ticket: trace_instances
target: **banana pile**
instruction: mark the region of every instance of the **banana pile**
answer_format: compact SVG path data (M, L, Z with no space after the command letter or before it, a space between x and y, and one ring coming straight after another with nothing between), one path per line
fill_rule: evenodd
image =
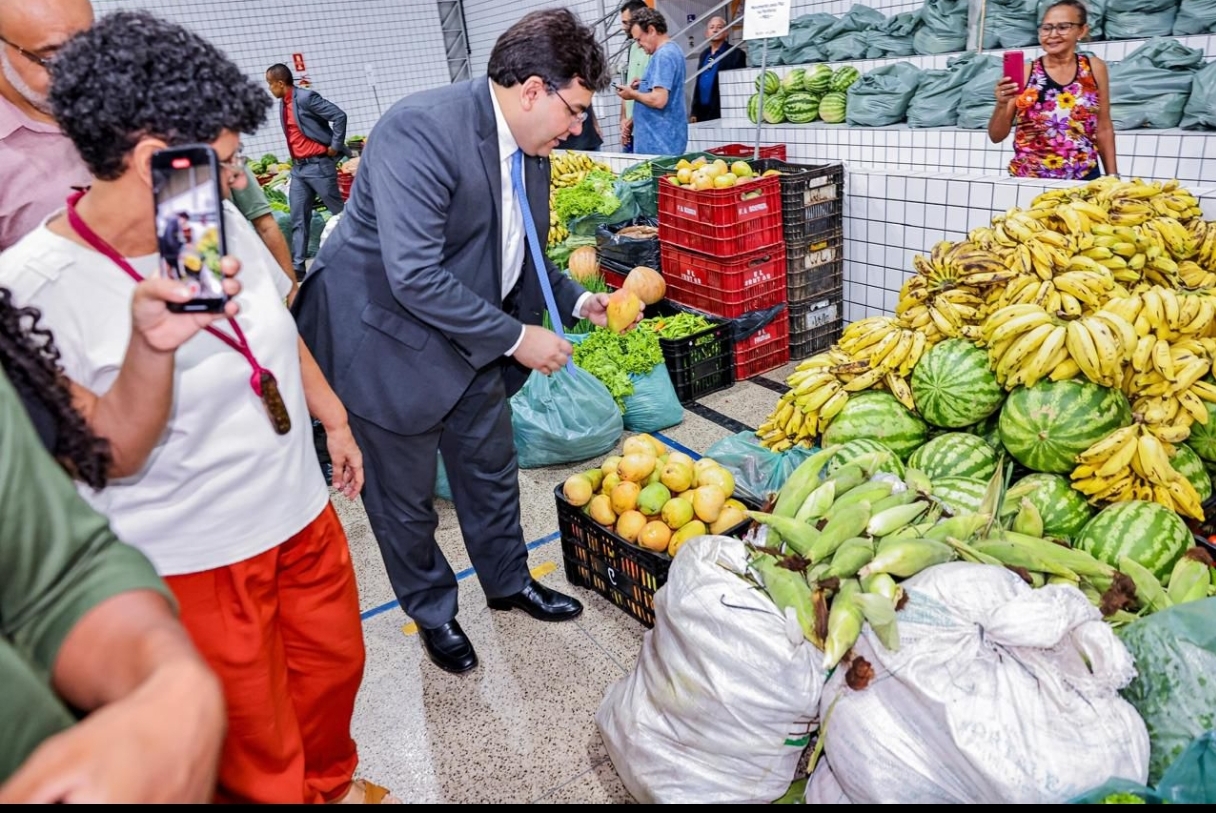
M1003 258L970 240L954 244L943 240L934 246L928 258L918 255L913 260L914 275L907 280L901 290L895 313L909 329L925 333L929 347L943 339L962 336L966 327L975 323L986 311L989 290L1002 287L1016 277L1017 272L1009 267Z
M567 227L560 219L556 213L555 198L556 188L551 186L550 191L550 199L549 204L550 218L546 248L550 248L565 241L570 235Z
M1149 427L1141 423L1134 423L1110 434L1078 456L1079 464L1072 474L1073 488L1095 501L1112 502L1133 500L1156 501L1182 515L1202 520L1204 516L1199 495L1191 483L1169 463L1176 451L1172 443L1163 440Z
M596 170L612 172L611 166L595 161L588 154L566 150L564 154L553 152L550 156L551 175L549 208L550 220L547 238L547 248L551 248L571 237L566 225L556 216L555 197L557 189L575 186L584 180L589 172Z

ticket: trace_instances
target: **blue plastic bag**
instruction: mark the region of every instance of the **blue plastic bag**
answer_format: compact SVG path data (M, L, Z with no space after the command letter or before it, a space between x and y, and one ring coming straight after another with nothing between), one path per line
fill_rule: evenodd
M753 431L743 431L718 441L709 448L705 454L734 475L736 491L757 504L763 504L768 494L779 491L792 472L818 449L796 446L783 452L775 453L763 447Z
M1108 781L1101 786L1069 800L1068 804L1102 804L1104 799L1114 794L1130 794L1143 800L1147 804L1164 804L1162 797L1150 788L1128 780L1116 778Z
M634 387L634 393L624 399L623 423L625 428L637 432L656 432L678 424L683 420L684 409L678 398L665 363L660 363L654 367L650 373L643 375L629 375Z
M573 373L565 367L549 377L535 371L531 374L520 391L511 398L512 425L519 467L532 468L584 461L606 453L614 447L623 433L623 418L612 396L604 385L592 375L578 368Z
M434 491L434 495L439 498L449 501L453 499L450 486L441 454L437 455L437 465L436 482Z
M1071 800L1071 804L1099 804L1111 794L1124 793L1135 795L1150 804L1170 803L1175 804L1205 804L1216 803L1216 732L1209 732L1194 740L1170 766L1155 790L1124 779L1112 779L1097 788Z

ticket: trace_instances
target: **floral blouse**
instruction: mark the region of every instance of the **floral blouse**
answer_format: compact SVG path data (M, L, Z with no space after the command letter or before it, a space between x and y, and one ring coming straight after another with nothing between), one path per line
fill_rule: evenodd
M1099 90L1088 56L1077 55L1077 70L1074 81L1063 87L1048 75L1041 58L1034 61L1026 87L1016 100L1016 127L1014 141L1015 156L1008 167L1013 176L1064 179L1083 179L1097 175L1098 157L1095 141L1099 102Z

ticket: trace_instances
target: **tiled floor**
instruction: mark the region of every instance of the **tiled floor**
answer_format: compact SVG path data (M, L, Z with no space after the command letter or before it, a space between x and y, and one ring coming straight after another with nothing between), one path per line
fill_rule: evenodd
M587 609L572 623L544 624L519 613L491 613L474 573L460 579L460 621L478 651L480 666L461 677L444 673L427 661L405 615L397 607L362 505L335 498L350 541L359 580L368 663L353 725L361 756L360 774L389 787L405 801L419 803L539 802L550 803L632 803L611 764L594 723L594 715L607 687L633 667L645 628L618 608L589 590L570 587L565 578L552 489L571 472L598 465L599 459L575 466L527 470L520 474L522 519L526 539L533 544L529 566L546 585L578 595ZM718 413L752 427L763 421L778 397L774 391L745 381L728 390L707 396L701 403ZM731 431L686 410L684 422L660 435L700 454ZM451 504L440 501L440 544L456 572L470 568ZM770 379L782 382L792 366L764 374Z

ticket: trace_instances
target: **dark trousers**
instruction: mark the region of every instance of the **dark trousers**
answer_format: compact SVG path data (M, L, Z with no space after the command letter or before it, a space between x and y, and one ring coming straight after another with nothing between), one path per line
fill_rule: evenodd
M362 498L401 609L422 628L435 628L455 618L458 609L456 576L435 540L437 517L433 502L438 452L442 452L465 546L487 597L501 597L520 592L528 582L527 552L520 522L518 471L509 410L501 369L494 365L478 374L458 403L437 428L412 436L398 435L350 413L350 423L364 457L366 479Z
M291 246L293 267L298 273L304 270L310 238L310 230L315 199L319 197L330 213L335 215L344 211L344 202L338 187L336 164L333 159L326 157L293 164L289 197L292 237Z

